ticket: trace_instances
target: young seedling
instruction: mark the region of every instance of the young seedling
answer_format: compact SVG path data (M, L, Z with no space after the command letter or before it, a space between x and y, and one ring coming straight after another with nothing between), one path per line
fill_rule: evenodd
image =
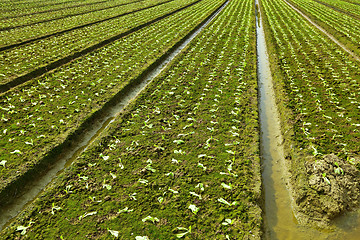
M196 205L191 204L191 206L190 204L188 208L195 214L198 214L196 213L200 210L199 209Z
M22 152L19 150L13 150L15 151L9 153L14 154L20 154L21 156Z
M176 234L177 239L178 238L181 238L185 236L186 234L191 233L191 227L190 225L188 229L183 227L177 227L176 230L180 231L184 231L186 232Z
M190 127L194 125L195 124L191 123L182 128L185 130L185 129Z
M103 188L107 188L105 189L110 190L112 189L112 186L108 184L106 184L106 180L104 178L103 184Z
M167 176L174 177L174 173L173 172L170 172L165 174Z
M313 154L312 152L313 156L317 156L319 153L315 147L313 146L311 146L313 150Z
M168 190L175 194L178 194L179 192L170 188L168 188Z
M201 195L198 194L194 192L189 192L190 194L199 198L199 200L203 200L202 199Z
M61 210L61 207L55 206L55 203L52 203L52 208L51 212L53 216L55 214L54 210L58 211Z
M98 213L96 212L91 212L87 213L86 211L86 213L80 216L79 217L79 221L84 218L88 216L96 215Z
M138 182L144 184L144 185L148 185L148 180L144 179L139 179Z
M97 197L93 196L89 196L89 198L91 201L99 203L103 201L101 200L95 201L95 198Z
M123 213L127 213L135 211L132 209L128 209L130 208L126 207L123 209L119 209L118 213L120 214Z
M207 158L212 159L216 158L214 156L210 156L205 154L202 154L198 155L198 158L206 157Z
M199 188L201 190L199 191L204 191L204 184L202 183L200 183L196 185L195 188Z
M217 200L221 203L228 205L228 206L237 205L238 203L239 202L235 201L230 204L229 202L222 198L220 198Z
M84 181L88 180L88 177L86 176L80 176L80 174L78 174L78 176L80 180L84 180Z
M330 185L331 184L329 179L326 177L326 173L323 173L322 176L325 182L329 184Z
M129 194L130 199L137 201L135 200L137 200L136 197L137 193L131 193L133 194Z
M106 156L102 153L100 153L99 157L103 158L104 162L105 161L109 159L109 156Z
M28 226L27 227L23 226L18 226L16 230L17 231L21 231L21 235L25 235L27 230L31 225L32 224L35 222L30 221Z
M69 190L72 188L72 185L67 185L65 189L65 191L68 195L68 193L72 193L73 192Z
M229 185L225 184L226 183L221 183L221 186L225 188L226 189L231 190L232 189L232 185L230 182Z
M159 222L159 219L155 217L148 216L142 219L143 222L150 221L154 223L155 225L155 222Z
M112 235L117 238L119 237L119 231L118 231L107 229L110 233Z
M150 165L152 164L148 164L145 168L145 169L154 173L155 172L157 171Z
M30 139L30 142L27 142L26 140L25 144L28 145L32 145L33 147L34 143L32 139Z
M234 222L234 220L229 219L225 219L225 221L221 223L223 224L221 225L226 225L224 226L228 225L232 225Z
M355 165L355 159L353 158L349 158L351 157L347 156L347 162L348 162L353 165ZM360 127L360 124L359 125Z
M173 142L179 145L185 142L186 141L180 140L174 140Z
M165 149L165 148L155 144L154 143L155 151L159 150L164 151Z
M203 164L199 162L197 166L200 167L205 171L208 169L203 165Z
M136 235L135 240L149 240L149 237L147 236L137 236Z
M179 154L183 155L187 153L186 152L180 149L181 150L174 150L174 154Z
M7 161L6 160L2 160L0 163L0 166L3 166L5 169L5 165Z
M117 176L110 171L110 174L113 179L117 178Z
M344 172L342 168L338 166L340 165L336 162L335 161L335 165L338 167L334 169L334 172L339 175L342 174L340 175L344 175Z
M121 160L121 158L117 159L119 160L119 165L120 169L124 169L124 166Z
M171 160L173 164L178 164L182 161L179 160L175 160L177 159L172 158L172 160Z

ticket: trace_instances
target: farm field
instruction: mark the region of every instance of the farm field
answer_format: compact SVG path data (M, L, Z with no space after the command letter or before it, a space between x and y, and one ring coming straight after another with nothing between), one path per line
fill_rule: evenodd
M359 0L143 0L22 0L12 1L0 0L0 239L203 239L282 239L284 235L297 240L316 236L320 239L338 239L339 235L354 240L360 232L360 219L352 220L351 228L334 221L354 210L359 211L360 189L360 96ZM11 221L5 220L5 209L26 193L25 187L47 172L72 149L77 149L71 164L67 164L36 197L29 197L27 205L18 204ZM264 81L271 81L274 115L264 115L265 107L272 105L262 98ZM95 133L93 126L100 123L121 102L121 109ZM295 233L286 234L286 221L293 221ZM85 147L79 145L86 133L93 135ZM281 214L283 207L291 219L280 222ZM279 205L276 198L288 197L287 206ZM266 174L267 168L276 165L283 166ZM278 160L265 152L279 152ZM266 70L262 62L264 58L271 69ZM271 128L278 129L276 136L270 135ZM278 185L283 185L283 193L278 192ZM269 188L274 198L268 199ZM134 97L127 100L129 91Z
M359 44L360 38L360 25L359 21L360 17L360 5L348 4L342 1L331 1L331 5L329 5L329 1L300 0L290 0L289 2L293 3L296 6L318 24L335 37L352 51L356 53L359 57L360 53L360 48Z
M64 32L60 34L53 35L30 43L19 46L15 46L10 49L1 52L1 56L3 60L2 69L3 73L0 79L0 85L5 86L24 77L24 81L34 77L34 75L42 73L53 66L56 67L68 62L90 51L100 47L107 43L115 40L123 35L133 31L165 15L173 12L196 1L182 1L180 4L179 1L161 1L154 1L148 2L142 6L129 6L134 10L128 11L124 6L121 10L122 12L119 17L112 19L98 23ZM35 72L39 69L40 73ZM152 13L155 9L156 13Z
M264 0L262 4L265 14L269 39L268 43L272 58L276 59L273 72L278 93L280 112L282 116L283 130L286 143L288 164L292 175L293 194L300 220L305 222L312 221L323 224L338 215L344 210L357 206L359 186L358 171L359 165L360 113L359 62L352 59L333 42L304 19L283 1L279 0Z
M2 36L2 42L0 42L1 46L5 47L9 45L23 42L29 39L37 39L49 34L53 35L63 31L84 25L89 24L95 23L102 22L102 20L113 19L111 18L117 19L118 16L127 12L132 12L142 7L147 6L156 5L156 3L160 3L162 1L148 1L146 2L136 2L110 10L105 11L110 13L106 15L100 12L91 12L86 15L80 15L71 17L69 18L59 19L47 22L40 22L36 24L31 24L27 26L9 29L4 29L0 32L0 36ZM3 36L8 36L4 39ZM46 13L49 15L52 13Z
M2 104L1 109L2 122L1 143L1 159L7 159L7 167L2 170L0 175L2 195L8 184L21 178L23 174L34 167L57 146L73 135L78 128L107 102L161 56L204 19L220 6L222 2L207 0L200 4L196 4L174 14L154 24L135 32L130 35L59 68L27 83L11 90L0 96ZM176 20L181 17L181 21ZM171 29L167 26L171 24Z
M49 204L65 210L52 215L44 212L37 217L38 225L30 231L28 237L41 236L51 238L62 236L68 238L77 236L106 238L119 232L125 238L130 238L133 233L147 235L151 238L170 238L187 234L196 238L210 237L215 231L224 236L260 236L261 212L255 201L260 195L260 171L258 122L257 107L254 19L254 12L252 1L232 1L209 27L205 29L160 77L156 78L119 119L104 138L87 151L56 186L52 190L65 189L56 197L48 190L48 196L52 195L50 202L37 205L47 212ZM41 232L42 224L48 225L44 214L51 218L60 217L54 223L60 232ZM68 216L79 222L81 230L64 221ZM99 220L99 227L89 234L89 224ZM204 223L197 219L210 218ZM171 230L178 227L177 233ZM79 216L94 215L84 218Z
M110 14L110 15L114 14L111 11L116 8L123 7L129 4L140 2L142 2L138 0L134 1L135 0L126 1L123 0L119 1L115 1L107 2L109 1L97 2L84 2L80 5L71 6L65 7L59 9L55 9L51 5L49 9L41 9L37 8L34 12L29 11L27 4L22 12L17 11L13 12L13 15L2 15L0 22L1 30L19 28L26 26L34 25L40 23L54 21L60 19L71 18L68 20L72 21L72 17L83 15L90 13L95 13L97 12L103 15L105 10L110 12L106 12L106 15ZM86 17L90 17L87 14ZM94 15L92 18L94 19Z

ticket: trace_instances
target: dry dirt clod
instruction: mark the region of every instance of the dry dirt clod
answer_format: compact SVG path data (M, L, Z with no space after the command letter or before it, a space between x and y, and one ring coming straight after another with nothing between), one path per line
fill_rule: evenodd
M321 219L326 222L341 214L343 212L351 209L358 204L360 187L359 178L359 171L355 166L333 154L329 154L320 159L310 158L305 163L306 170L308 177L308 190L305 196L301 200L300 205L302 209L300 210L310 217L310 219Z

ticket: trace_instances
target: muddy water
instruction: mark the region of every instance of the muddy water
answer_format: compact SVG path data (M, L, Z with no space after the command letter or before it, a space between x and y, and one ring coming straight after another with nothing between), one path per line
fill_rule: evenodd
M228 0L220 9L213 14L207 21L197 28L192 34L182 41L182 43L169 54L155 67L151 70L141 79L140 83L133 87L125 94L119 98L116 104L106 109L106 114L100 119L88 128L83 135L79 137L79 141L75 143L70 148L66 149L58 156L55 164L45 174L34 181L27 184L21 194L9 205L0 208L0 229L5 228L11 221L15 217L38 196L39 196L45 187L62 172L65 168L69 166L76 160L78 156L88 148L92 142L101 135L130 102L132 100L163 70L170 61L174 59L177 54L188 45L190 41L194 38L225 8L228 3Z
M346 214L335 220L331 230L319 230L299 225L293 213L290 192L288 189L287 176L288 172L285 165L284 152L282 144L283 140L281 135L279 115L276 105L271 73L269 61L266 46L264 30L262 24L260 11L257 15L257 56L259 92L259 105L261 133L261 153L263 169L262 177L264 193L264 226L265 230L263 239L296 240L312 239L323 240L347 239L351 240L360 239L360 214L355 212Z

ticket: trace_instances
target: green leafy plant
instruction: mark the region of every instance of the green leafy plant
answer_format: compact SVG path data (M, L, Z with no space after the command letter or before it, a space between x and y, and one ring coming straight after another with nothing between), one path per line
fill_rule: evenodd
M161 221L156 217L148 216L142 219L143 222L150 221L153 223Z

